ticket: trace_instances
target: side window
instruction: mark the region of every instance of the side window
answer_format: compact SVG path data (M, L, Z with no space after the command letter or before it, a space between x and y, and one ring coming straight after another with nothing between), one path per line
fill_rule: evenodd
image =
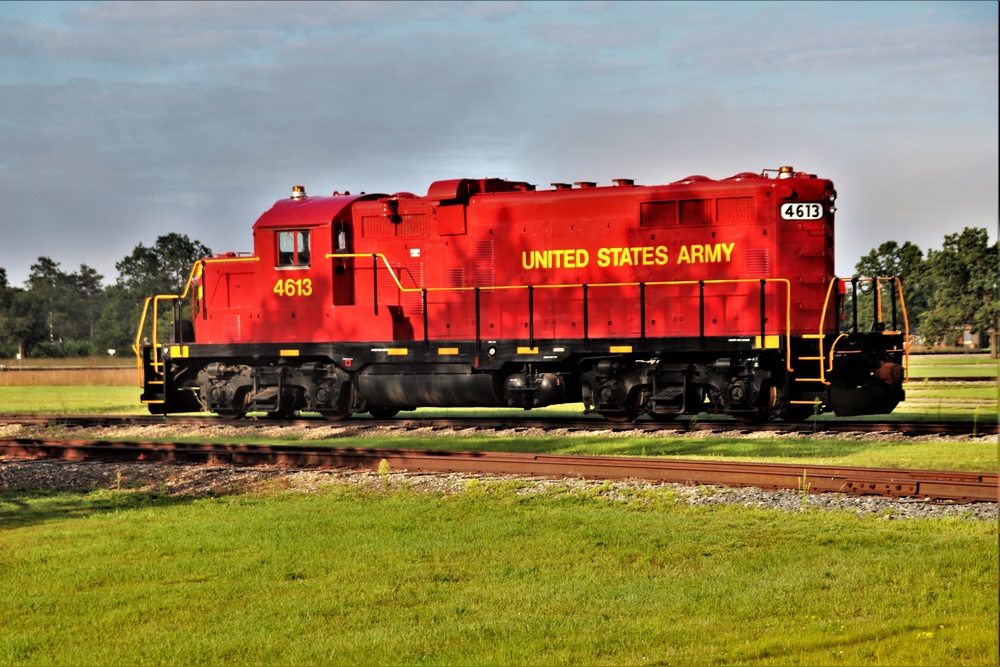
M278 266L308 266L310 262L309 230L300 231L278 231Z

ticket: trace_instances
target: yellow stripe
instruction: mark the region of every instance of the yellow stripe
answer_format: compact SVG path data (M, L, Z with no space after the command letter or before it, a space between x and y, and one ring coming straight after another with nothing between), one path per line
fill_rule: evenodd
M391 356L404 356L408 355L408 348L389 348L386 353Z
M455 347L450 348L438 348L438 355L450 355L459 354L459 348Z
M189 347L185 346L171 345L170 350L171 357L176 358L187 358L189 355Z
M296 349L282 349L279 353L281 357L296 357L300 355L300 351Z
M537 347L517 347L517 354L538 354L539 351Z
M765 335L762 345L761 336L755 336L755 348L774 349L778 349L780 346L780 336L776 335Z
M630 353L634 350L632 346L610 346L609 351L611 353Z

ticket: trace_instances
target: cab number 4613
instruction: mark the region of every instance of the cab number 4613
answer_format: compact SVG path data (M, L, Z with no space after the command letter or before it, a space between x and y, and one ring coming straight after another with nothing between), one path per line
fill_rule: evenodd
M823 218L823 205L819 203L786 203L781 206L781 218L785 220L817 220Z
M308 278L298 279L287 278L289 279L278 279L272 291L279 296L288 297L294 297L298 296L307 297L313 293L312 281Z

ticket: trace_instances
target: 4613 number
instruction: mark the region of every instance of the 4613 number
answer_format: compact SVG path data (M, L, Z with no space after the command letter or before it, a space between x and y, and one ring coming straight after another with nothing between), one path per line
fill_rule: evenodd
M279 296L288 297L295 297L299 296L306 297L310 296L313 292L312 282L310 278L296 279L289 278L283 280L279 279L274 286L273 292Z
M818 203L798 203L796 204L788 203L781 206L781 217L785 220L820 220L823 216L823 206Z

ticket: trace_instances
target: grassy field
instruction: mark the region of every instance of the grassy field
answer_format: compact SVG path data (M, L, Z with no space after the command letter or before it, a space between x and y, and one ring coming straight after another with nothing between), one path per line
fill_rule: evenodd
M1000 360L990 358L984 354L970 355L955 354L951 355L910 355L909 377L915 379L946 377L992 378L996 380L1000 372Z
M448 495L413 490L387 482L372 490L332 484L313 494L286 491L279 482L221 497L197 498L121 489L72 492L6 491L0 499L0 665L121 664L653 664L998 665L1000 558L996 523L953 519L890 520L892 515L859 517L846 512L785 512L735 506L697 507L675 504L671 490L617 492L609 485L590 492L559 483L530 493L523 483L466 481L464 493ZM250 438L223 425L187 433L188 439L401 447L717 458L893 467L998 470L995 438L956 442L885 437L799 435L739 438L697 433L632 437L577 435L538 437L524 433L340 438L341 424L313 430L262 427ZM126 386L0 386L0 411L142 413L132 370Z
M735 507L694 508L674 504L668 492L642 492L618 497L557 487L526 494L517 484L469 482L464 494L441 496L404 490L330 487L313 495L269 490L204 500L125 491L0 495L0 628L0 664L650 664L997 665L998 531L993 523L958 520L897 520L810 511L791 513Z
M148 414L148 409L138 401L142 390L135 386L112 386L90 385L62 386L35 385L5 386L0 383L0 413L13 414ZM0 372L0 381L4 374Z

